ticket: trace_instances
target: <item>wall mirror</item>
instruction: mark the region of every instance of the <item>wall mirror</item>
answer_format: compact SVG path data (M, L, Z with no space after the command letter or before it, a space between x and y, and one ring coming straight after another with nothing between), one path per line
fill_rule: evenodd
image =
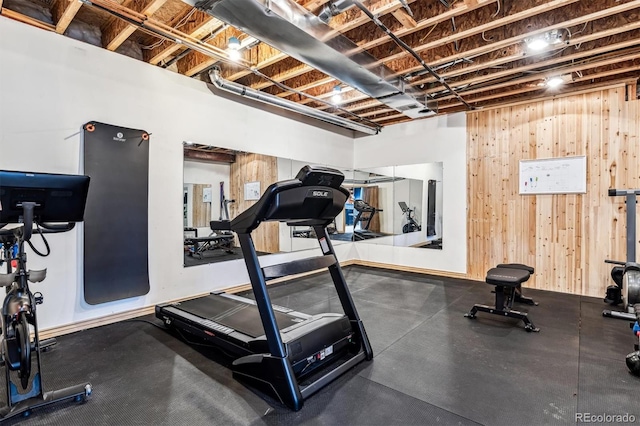
M394 245L398 246L431 249L442 249L442 226L443 196L442 190L443 162L433 163L394 166L394 208L397 213L394 223Z
M393 167L382 167L380 168L363 169L353 170L352 177L345 180L345 186L351 191L351 196L345 208L345 231L352 234L352 241L373 244L380 244L393 245L394 212L392 208L394 185Z
M184 185L183 203L184 217L183 237L184 243L184 266L189 266L241 259L242 255L237 239L232 232L216 230L210 227L210 220L231 219L254 204L271 183L293 178L303 166L311 163L193 143L185 141L183 167ZM283 223L269 222L260 226L252 235L257 253L261 255L318 248L318 242L311 229L302 227L290 227ZM351 241L351 235L345 232L344 210L329 229L331 238L335 245ZM347 177L351 171L342 170Z

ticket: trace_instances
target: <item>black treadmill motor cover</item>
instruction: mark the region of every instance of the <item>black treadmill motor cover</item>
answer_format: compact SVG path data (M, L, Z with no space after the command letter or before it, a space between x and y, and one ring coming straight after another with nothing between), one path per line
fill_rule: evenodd
M290 226L298 225L303 226L327 226L341 212L349 195L349 191L340 186L344 179L344 175L339 170L318 166L311 166L307 165L300 170L294 179L278 182L270 185L258 201L231 221L230 229L239 233L249 233L265 221L276 221L285 222Z

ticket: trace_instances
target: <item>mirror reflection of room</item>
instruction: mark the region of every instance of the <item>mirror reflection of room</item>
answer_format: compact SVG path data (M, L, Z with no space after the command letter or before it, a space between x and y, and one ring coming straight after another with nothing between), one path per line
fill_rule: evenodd
M393 244L393 213L391 205L393 201L393 185L394 179L389 168L367 170L354 170L353 178L345 179L344 185L351 191L351 196L345 207L346 227L346 232L352 233L352 240L378 244Z
M395 177L394 194L397 212L394 228L394 245L399 246L442 250L442 227L443 193L442 189L443 163L428 163L423 164L395 166L394 171Z
M210 228L211 220L226 220L230 218L229 209L235 200L230 197L230 161L234 160L233 154L220 149L206 150L196 145L185 143L183 198L183 210L184 266L190 266L241 257L234 235L229 231Z
M212 229L210 223L219 220L231 220L240 213L255 204L267 187L273 183L293 178L308 163L289 159L254 153L244 152L201 144L184 142L184 194L183 198L184 218L184 265L189 266L240 259L241 255L237 239L230 231ZM253 237L258 255L271 254L318 248L315 234L310 227L290 227L285 224L275 222L265 224L255 231ZM331 238L337 245L350 241L352 233L345 233L344 209L327 229Z

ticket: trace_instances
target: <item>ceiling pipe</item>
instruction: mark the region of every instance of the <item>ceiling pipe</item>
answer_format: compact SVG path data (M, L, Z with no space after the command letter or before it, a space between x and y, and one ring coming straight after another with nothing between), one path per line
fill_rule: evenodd
M370 135L374 135L380 132L381 127L373 127L362 124L319 110L285 99L233 82L224 79L220 74L220 69L213 69L209 74L212 82L216 88L231 93L291 111L338 126Z

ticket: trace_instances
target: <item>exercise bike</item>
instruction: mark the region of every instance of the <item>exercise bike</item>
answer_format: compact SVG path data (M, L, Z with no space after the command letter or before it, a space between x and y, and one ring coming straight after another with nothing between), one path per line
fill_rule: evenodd
M416 221L412 215L415 210L409 208L406 202L398 202L400 208L401 208L402 212L406 217L407 222L403 225L402 229L402 233L409 233L414 232L421 231L421 225Z
M626 237L627 249L627 261L605 260L605 263L617 265L612 269L611 274L614 284L607 287L604 302L612 306L623 305L624 311L603 310L603 316L608 317L622 319L635 322L637 313L636 305L640 303L640 265L636 261L636 196L640 194L640 189L630 190L625 190L609 189L608 196L625 196L625 200L627 216L627 233Z
M82 220L89 181L86 176L44 174L0 171L0 198L3 208L0 212L0 239L3 247L3 259L6 264L6 274L0 274L0 285L6 288L6 295L2 304L1 321L2 342L0 351L6 378L6 406L0 408L0 421L19 415L28 416L32 409L67 400L86 401L92 393L91 383L85 383L45 393L43 386L40 357L40 352L55 344L55 339L40 340L36 312L36 307L44 302L41 292L32 293L28 284L43 281L46 277L46 270L28 270L25 244L29 245L36 254L46 257L51 251L43 234L65 232L75 228L75 222ZM46 247L46 253L39 252L30 242L34 224ZM9 224L20 225L12 229L3 229Z

